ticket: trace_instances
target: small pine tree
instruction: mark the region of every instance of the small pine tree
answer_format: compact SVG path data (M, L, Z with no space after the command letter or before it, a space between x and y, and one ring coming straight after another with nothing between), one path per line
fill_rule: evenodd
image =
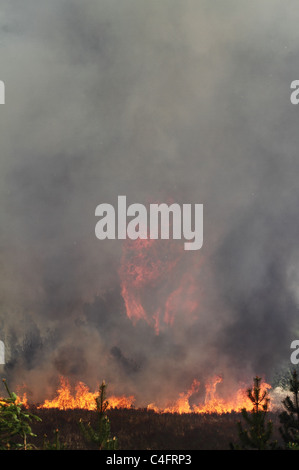
M110 422L106 413L109 403L106 399L106 389L107 387L104 381L103 381L99 388L99 393L95 400L96 401L97 421L97 426L94 430L90 423L88 423L86 428L81 419L79 424L84 437L87 441L92 443L96 445L97 449L102 450L113 450L117 449L118 443L117 439L115 437L111 438L110 426Z
M247 395L253 405L253 409L249 413L244 407L241 411L242 416L248 427L248 429L244 429L242 423L238 422L238 426L240 445L235 446L231 444L231 448L236 449L253 449L260 450L273 449L277 446L276 442L270 442L273 430L273 425L272 421L266 421L270 400L267 390L262 393L260 385L261 378L255 376L253 386L247 390Z
M57 429L56 429L53 431L54 435L54 442L51 443L51 442L47 440L47 435L44 435L43 450L66 450L66 445L60 442L59 430Z
M10 391L4 378L2 379L9 397L0 399L0 449L4 450L13 449L20 449L27 450L35 447L27 441L28 436L33 437L37 437L32 431L30 424L32 420L41 421L40 418L23 409L22 403L18 403L17 396L16 394Z
M289 382L289 390L293 395L293 401L288 395L282 402L286 410L279 415L280 422L282 426L279 429L287 449L298 449L299 445L299 381L296 369L291 372L291 376Z

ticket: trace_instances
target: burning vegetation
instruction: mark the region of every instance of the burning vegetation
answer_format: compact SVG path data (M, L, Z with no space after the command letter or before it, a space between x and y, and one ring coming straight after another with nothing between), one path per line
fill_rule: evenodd
M44 409L57 408L61 410L75 409L96 410L96 398L99 392L91 392L87 386L84 383L80 382L75 386L75 393L72 393L69 381L65 378L61 376L61 385L57 392L57 396L51 400L46 400L42 405L37 406ZM109 408L132 408L134 401L134 397L132 396L127 397L123 396L118 397L116 396L109 396Z
M244 408L250 411L252 404L245 389L240 388L233 397L226 399L222 398L218 395L216 390L217 384L222 382L222 377L215 377L205 384L205 397L203 403L190 403L193 396L199 392L200 386L200 382L195 379L188 391L180 393L178 399L163 408L151 403L146 406L146 409L159 413L166 413L189 414L193 413L202 414L212 413L223 414L233 412L239 412ZM69 380L64 377L60 377L60 385L53 399L47 399L41 404L37 405L37 409L49 409L70 410L79 409L92 411L96 409L96 398L99 392L91 392L87 385L82 382L78 382L75 387L71 387ZM108 409L131 409L135 408L135 398L133 395L129 396L121 396L109 395L109 404ZM28 406L27 394L23 393L18 399L24 406ZM262 392L265 393L272 387L264 381L261 385Z
M212 343L211 350L208 343L219 334L219 326L208 322L202 285L199 281L204 258L191 257L186 261L181 244L174 241L139 239L124 241L118 271L120 303L115 302L115 290L105 303L102 297L93 305L84 306L81 316L75 318L75 338L81 337L81 330L90 334L92 328L93 347L100 345L97 353L86 344L86 357L84 348L74 348L71 344L59 346L51 356L52 376L46 383L53 383L53 376L60 374L60 385L40 401L34 399L34 390L25 390L17 394L11 406L28 410L32 407L38 415L48 418L55 416L55 428L60 426L58 421L64 416L88 417L98 413L103 417L102 428L107 433L111 426L106 415L115 417L111 427L120 435L123 448L133 448L133 444L126 441L126 432L118 427L125 419L129 422L136 420L154 422L158 429L162 422L173 423L179 418L193 429L200 428L203 435L213 421L233 424L236 415L243 413L243 418L252 411L254 394L250 395L236 374L229 383L229 373L234 375L234 369L225 361L218 366L215 352L207 353L217 349ZM93 391L86 385L85 378L77 380L84 368L88 369L90 360L98 368L97 357L101 357L103 375L108 373L115 392L121 384L120 394L109 394L106 404L99 408L99 391ZM24 359L29 358L28 370L34 372L34 345L38 352L43 352L43 343L30 338L24 342L27 349L20 354ZM83 423L81 427L86 438L96 441L99 449L103 444L97 440L99 432ZM8 364L7 370L15 377L20 370L17 359ZM266 397L272 386L264 381L259 384L260 397ZM277 412L272 405L267 402L267 413ZM163 439L160 435L160 442L153 444L156 448L163 448ZM86 375L89 383L93 372L91 368ZM114 446L116 442L109 438L107 446ZM203 375L198 374L194 379L194 370L202 371ZM129 337L136 338L136 346L130 342ZM123 393L128 382L130 394ZM255 403L257 414L261 405ZM170 434L174 424L170 424L168 430ZM189 431L186 427L183 435L189 435ZM218 374L218 370L224 370L224 375ZM250 436L250 442L254 442L255 436ZM56 447L60 445L56 434ZM113 309L115 316L109 317ZM231 441L237 436L231 434ZM135 353L138 359L131 358ZM7 406L1 401L0 406Z
M118 449L119 439L114 436L115 429L121 436L121 449L212 449L230 448L237 449L297 449L299 440L299 414L298 401L299 383L296 371L293 371L289 386L292 398L288 396L283 402L286 411L278 415L270 412L269 385L263 384L260 377L254 377L253 385L245 393L250 407L240 409L241 413L207 407L191 412L186 410L186 402L198 388L199 383L194 381L190 390L180 396L176 408L166 409L157 413L151 409L137 410L127 407L126 402L111 402L106 397L106 385L104 381L100 386L97 394L90 394L86 386L76 387L76 395L72 396L68 382L63 378L56 399L41 406L35 407L22 403L15 393L11 392L3 379L8 396L0 399L0 448L4 450L15 449L44 449L48 450L75 449ZM221 378L216 378L207 388L207 402L215 399L215 387ZM90 404L81 399L87 392L89 398L93 395L93 406L89 409ZM49 441L47 436L50 424L54 433L54 442ZM81 442L78 438L78 424L81 431ZM60 441L62 433L66 433L64 442ZM43 429L43 439L42 444L39 435ZM238 434L233 429L237 423ZM28 441L37 438L35 444ZM246 427L240 422L242 417ZM278 419L281 426L277 429ZM76 423L77 431L73 430ZM109 424L112 418L113 425ZM119 403L119 408L114 404ZM42 424L45 419L47 424Z

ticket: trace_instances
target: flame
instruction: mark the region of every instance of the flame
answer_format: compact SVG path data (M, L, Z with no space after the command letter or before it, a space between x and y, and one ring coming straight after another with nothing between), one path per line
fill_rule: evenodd
M17 396L16 404L21 404L24 408L28 409L29 407L29 405L27 395L25 391L22 395L23 396Z
M57 395L54 399L45 401L39 408L57 408L62 410L71 409L77 409L96 410L96 405L95 399L98 395L98 392L90 392L89 388L82 382L78 382L75 387L75 394L73 394L68 379L61 377L60 380L61 386L57 391ZM133 395L128 397L122 396L119 397L115 396L109 396L108 399L109 404L108 408L132 408L135 399Z
M190 413L207 414L215 413L220 414L235 412L239 412L244 408L249 411L254 407L247 395L247 389L242 387L237 390L230 398L223 398L218 395L216 389L218 384L222 382L222 377L216 376L209 379L204 387L205 392L205 396L201 403L190 403L190 401L195 402L196 395L200 390L200 382L196 379L193 380L190 388L185 392L180 393L178 399L162 408L154 403L150 403L146 408L157 413L171 413L186 414ZM47 409L56 408L62 410L75 409L96 410L96 405L95 399L98 395L98 391L94 392L90 391L86 384L82 382L78 382L72 391L68 378L60 377L60 388L57 389L56 397L51 400L47 400L37 408L41 409ZM118 408L127 409L134 407L135 401L135 396L118 396L112 395L107 397L108 404L108 409ZM23 393L22 397L18 396L17 403L22 403L25 408L29 407L26 393ZM270 390L271 386L265 382L261 382L261 393ZM270 409L272 409L271 402L270 403Z
M21 405L25 408L28 409L29 407L28 399L27 398L27 394L24 392L22 395L22 396L17 395L15 402L16 405ZM0 404L3 405L8 406L8 403L4 400L7 400L3 398L5 397L0 398Z
M174 404L169 406L162 410L153 404L148 405L148 410L153 410L159 413L159 412L170 413L180 413L178 414L188 413L192 412L189 402L189 398L196 392L198 391L200 384L200 382L199 382L195 379L192 384L191 388L187 392L183 393L180 394L178 399Z
M248 411L252 410L253 406L251 400L248 398L246 389L241 388L229 399L224 399L216 395L216 388L217 384L222 382L222 377L217 376L210 379L205 386L205 399L203 404L197 404L190 405L189 399L197 392L199 391L200 383L196 380L193 381L190 389L186 392L180 394L178 400L174 403L165 408L160 408L154 404L150 404L147 408L158 413L176 413L180 414L187 413L200 413L205 414L215 413L220 414L229 413L233 411L240 412L243 407ZM261 392L271 389L270 385L264 382L261 385Z
M195 298L196 290L194 280L189 272L182 273L177 268L182 259L183 250L181 245L169 240L144 239L128 240L124 242L120 269L119 273L121 284L121 291L124 301L127 315L135 325L137 321L144 320L159 334L160 328L168 325L172 326L176 316L181 312L189 316L195 311L197 304ZM154 306L159 303L159 307Z

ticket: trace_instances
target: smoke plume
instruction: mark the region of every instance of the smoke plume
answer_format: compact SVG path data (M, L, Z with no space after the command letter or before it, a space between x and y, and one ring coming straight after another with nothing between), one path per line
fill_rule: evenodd
M135 394L138 405L174 398L196 379L202 383L217 373L225 378L219 388L243 381L247 384L258 373L269 381L277 367L289 362L290 343L296 336L299 294L298 217L298 110L290 102L290 82L298 77L298 17L296 0L290 0L287 9L281 0L250 1L169 0L35 1L3 0L0 9L1 78L6 84L6 104L0 108L1 157L0 162L0 231L1 283L0 339L5 341L7 356L5 374L13 386L26 382L33 400L43 400L53 393L60 375L87 383L93 389L104 378L114 393ZM202 250L180 253L182 242L156 241L155 250L130 252L124 240L98 240L95 236L95 207L102 202L116 205L118 195L126 195L129 204L136 202L146 205L151 201L204 204L204 240ZM139 290L130 277L124 279L129 263L139 255L140 263L151 273L160 268L160 274L147 276ZM145 314L138 319L127 308L142 304Z

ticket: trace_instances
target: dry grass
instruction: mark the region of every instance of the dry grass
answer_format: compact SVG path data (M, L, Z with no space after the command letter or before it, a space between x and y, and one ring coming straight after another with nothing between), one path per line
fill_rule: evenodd
M116 436L119 441L119 448L125 450L197 450L222 450L229 449L229 443L238 441L236 422L242 418L239 413L229 413L221 415L215 414L187 414L183 415L173 414L157 414L151 411L128 409L114 409L107 412L110 419L112 435ZM53 431L59 428L60 436L60 441L64 443L68 449L91 449L90 444L86 444L83 439L78 424L80 418L85 422L95 423L96 413L92 411L80 410L32 409L33 412L42 418L42 422L33 424L33 431L39 436L32 440L38 447L42 447L43 435L47 435L50 442L54 439ZM277 414L268 414L274 423L274 438L281 439L278 432L279 422Z

